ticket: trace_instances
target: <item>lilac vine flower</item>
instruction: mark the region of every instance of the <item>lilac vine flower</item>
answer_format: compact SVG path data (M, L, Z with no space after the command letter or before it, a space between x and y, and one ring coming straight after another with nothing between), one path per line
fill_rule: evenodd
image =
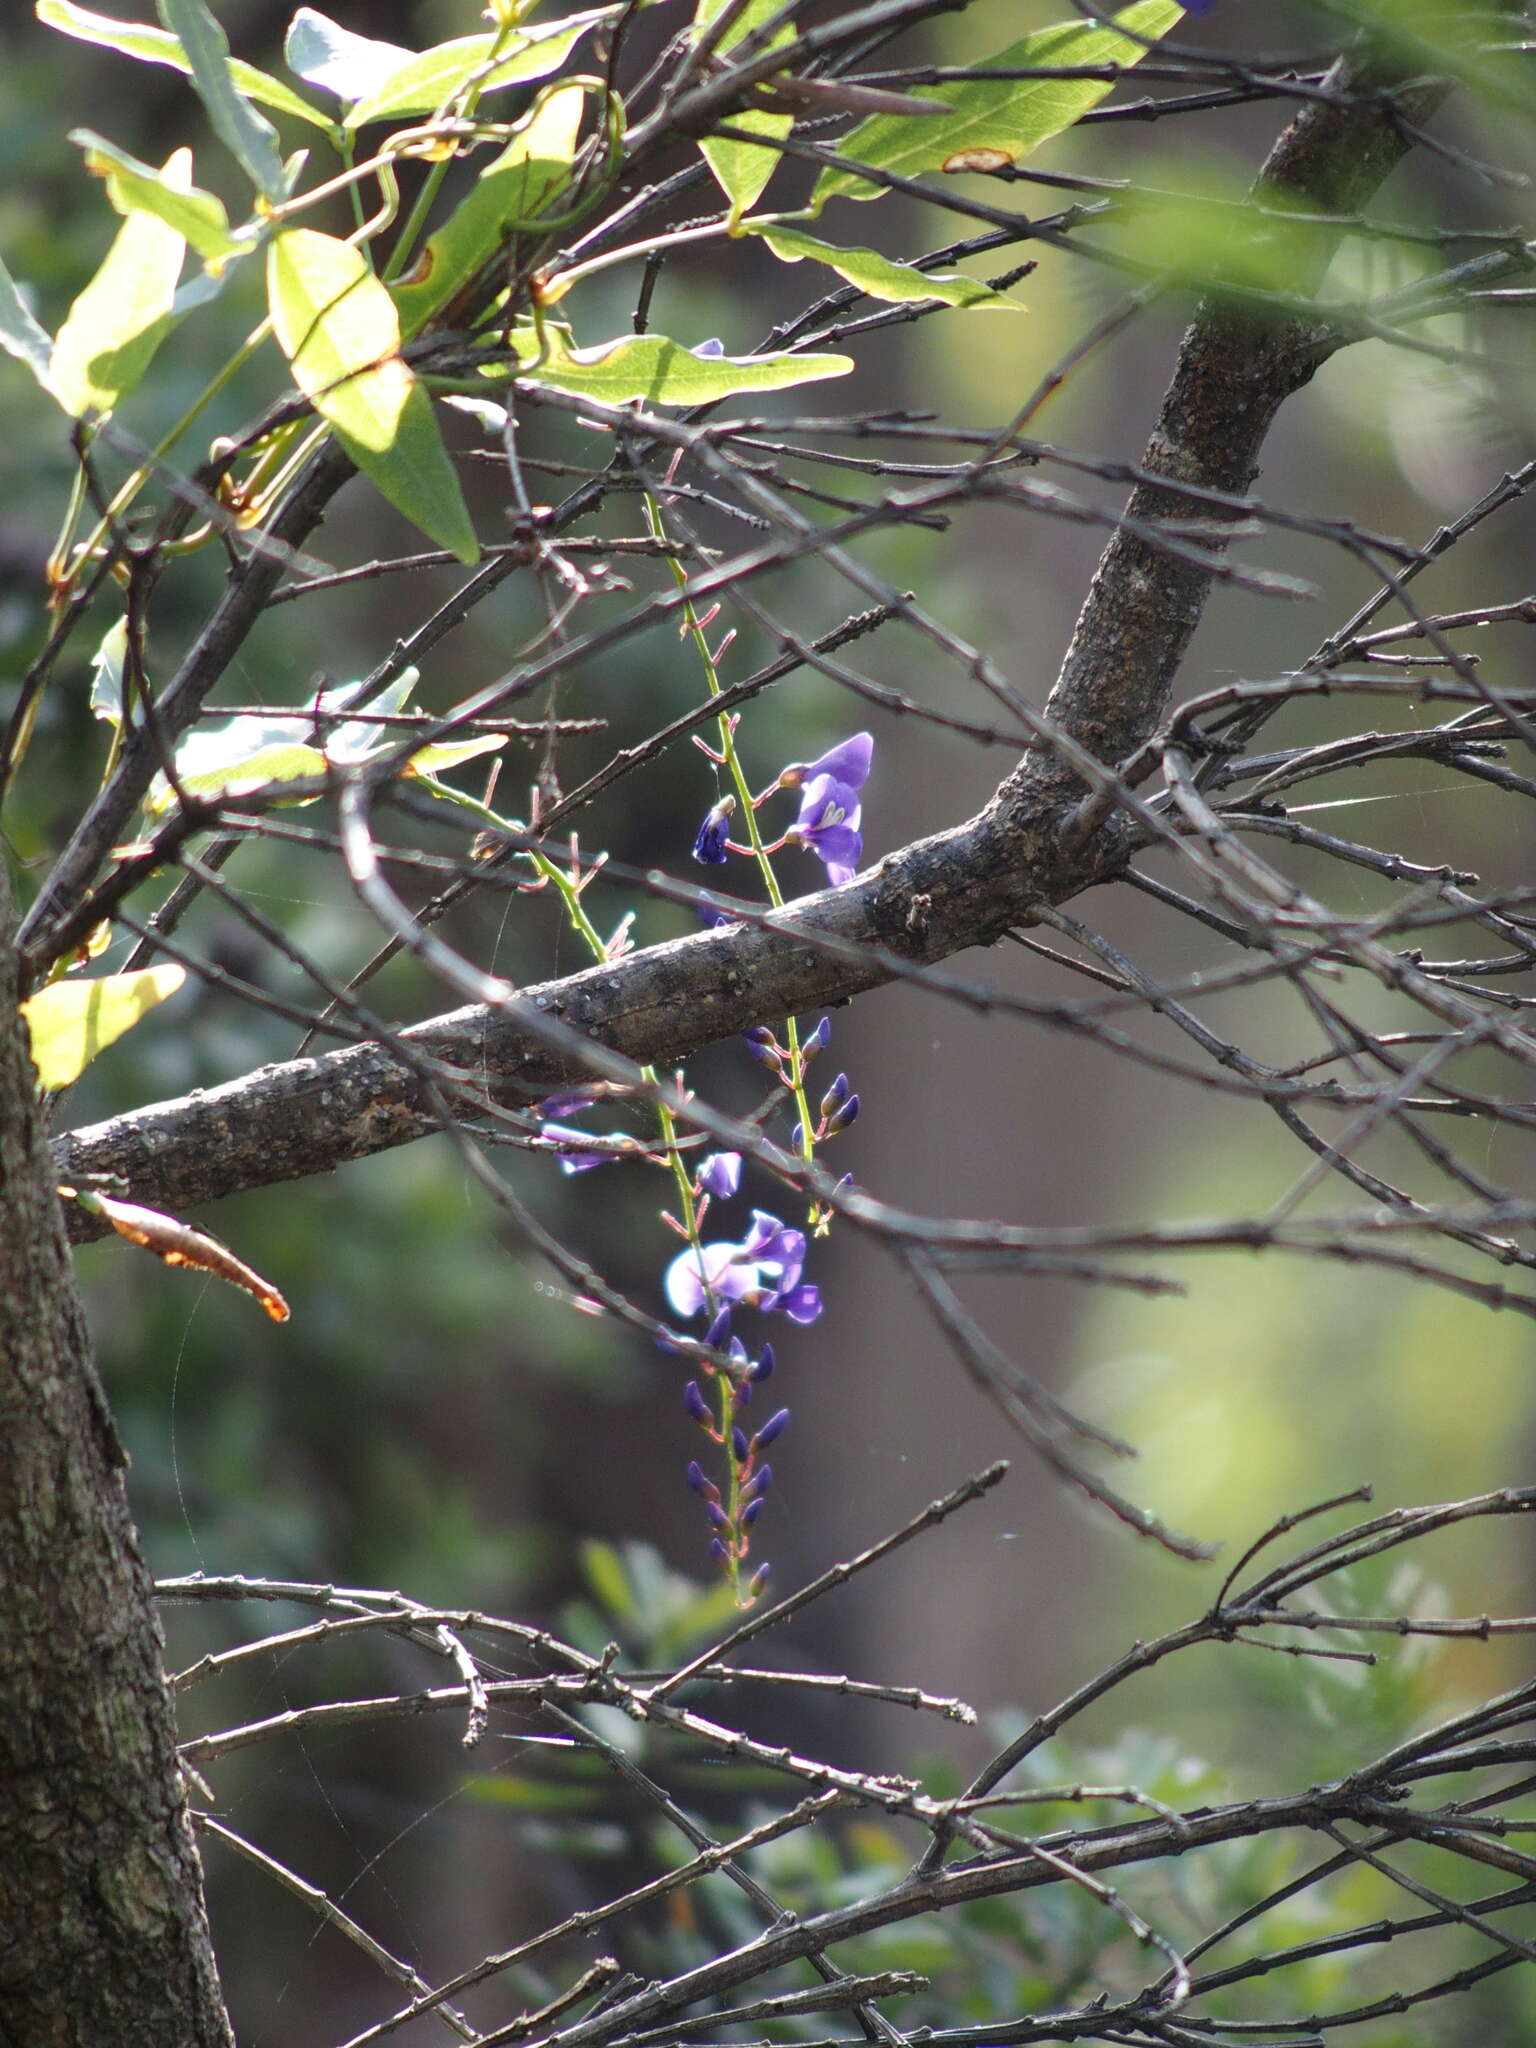
M815 854L826 865L830 883L838 886L852 879L862 854L860 790L869 777L874 739L864 731L841 743L809 764L792 764L780 773L779 787L801 790L800 813L785 838Z
M572 1149L560 1152L557 1161L560 1171L567 1175L582 1173L613 1162L618 1155L614 1149L595 1150ZM544 1122L539 1129L543 1138L560 1141L573 1147L579 1147L593 1135L568 1126L553 1122Z
M738 1152L725 1152L710 1154L702 1163L695 1182L696 1191L723 1200L734 1196L739 1187L742 1173L742 1157Z
M735 797L727 795L707 813L697 833L693 848L693 859L706 864L723 864L727 861L730 820L736 808Z
M674 1313L688 1318L735 1303L768 1311L780 1309L798 1323L812 1323L822 1312L820 1289L801 1281L805 1250L804 1233L790 1229L766 1212L754 1211L752 1229L741 1243L718 1241L687 1250L669 1265L663 1287Z

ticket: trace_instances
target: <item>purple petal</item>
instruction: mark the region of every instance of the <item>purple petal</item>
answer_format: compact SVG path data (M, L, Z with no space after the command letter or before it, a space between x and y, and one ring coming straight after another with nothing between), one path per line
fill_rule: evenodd
M692 850L694 860L708 864L723 864L728 860L727 842L729 838L730 819L735 807L734 798L727 798L712 808L706 815L697 833Z
M853 826L841 823L828 826L812 834L803 835L808 849L831 870L835 867L843 872L831 878L835 881L845 881L851 878L862 855L862 837Z
M872 761L873 738L869 732L860 732L830 750L810 765L806 771L807 777L825 774L855 789L861 788L868 778Z
M571 1175L584 1172L613 1162L616 1153L606 1150L592 1151L573 1149L559 1154L557 1162L562 1173ZM580 1146L590 1141L591 1134L555 1123L545 1123L540 1128L543 1137L576 1146Z
M722 1200L733 1197L739 1188L742 1172L742 1157L738 1152L724 1152L709 1155L701 1165L696 1184L699 1190Z
M801 1324L810 1324L819 1318L824 1309L820 1289L814 1284L806 1283L795 1287L781 1297L777 1305L792 1320Z

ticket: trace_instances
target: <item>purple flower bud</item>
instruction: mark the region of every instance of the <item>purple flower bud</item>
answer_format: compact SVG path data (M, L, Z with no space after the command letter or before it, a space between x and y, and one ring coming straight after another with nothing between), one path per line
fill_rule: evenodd
M731 1435L731 1444L733 1455L738 1463L743 1463L749 1455L751 1447L745 1433L739 1425L733 1427Z
M721 1506L713 1502L708 1502L706 1506L706 1511L712 1526L718 1530L728 1530L730 1526L729 1519Z
M765 1503L760 1496L747 1503L740 1516L740 1526L744 1528L750 1527L758 1518Z
M765 1343L758 1359L750 1369L750 1377L757 1381L763 1381L772 1376L775 1366L775 1355L772 1343Z
M707 864L724 864L728 857L727 846L731 817L736 807L735 797L727 795L707 813L697 833L693 848L694 860Z
M723 1200L734 1196L739 1187L742 1173L742 1159L739 1153L723 1152L709 1155L702 1163L695 1184L697 1191Z
M861 1108L860 1097L857 1093L853 1093L830 1120L829 1134L845 1130L857 1120Z
M749 1404L752 1398L753 1384L750 1377L745 1377L736 1384L733 1394L733 1405L737 1408L742 1408Z
M712 1348L720 1348L730 1336L731 1322L731 1309L728 1305L719 1311L710 1324L705 1334L705 1343Z
M783 1431L790 1419L790 1412L786 1407L776 1412L757 1433L753 1441L753 1450L759 1450L765 1448L775 1440Z
M689 1381L684 1389L684 1406L689 1415L704 1428L710 1428L712 1423L710 1411L696 1381Z
M805 1043L807 1052L824 1050L830 1044L831 1034L830 1017L823 1015Z
M718 1536L712 1536L709 1545L709 1554L712 1559L718 1562L724 1562L728 1556L727 1548Z
M825 1118L831 1118L848 1098L851 1091L847 1075L840 1072L820 1101L820 1113Z
M765 1462L757 1468L748 1486L750 1491L757 1495L765 1494L769 1490L773 1480L773 1472L771 1464Z
M772 1566L765 1562L759 1566L749 1583L747 1590L747 1598L752 1598L762 1591L768 1580Z
M689 1462L686 1473L687 1484L698 1495L705 1498L711 1489L710 1484L697 1460Z
M804 1150L805 1130L802 1122L796 1121L791 1135L790 1146L791 1150L798 1153Z

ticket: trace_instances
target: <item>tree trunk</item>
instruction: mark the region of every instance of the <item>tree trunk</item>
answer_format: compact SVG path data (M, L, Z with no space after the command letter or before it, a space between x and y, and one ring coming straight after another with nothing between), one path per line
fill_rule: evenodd
M35 1085L17 1010L14 916L0 867L0 2044L20 2048L230 2048L203 1906L200 1868L189 1825L150 1585L127 1509L125 1460L97 1378L36 1107Z

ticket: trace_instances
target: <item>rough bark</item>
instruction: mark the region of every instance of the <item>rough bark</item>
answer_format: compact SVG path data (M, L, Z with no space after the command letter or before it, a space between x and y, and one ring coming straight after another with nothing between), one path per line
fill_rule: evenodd
M807 897L755 922L691 935L520 993L504 1012L474 1005L400 1033L406 1048L526 1100L589 1072L578 1055L583 1042L605 1046L640 1064L666 1065L756 1023L833 1004L970 945L993 941L1041 900L1060 901L1114 866L1118 841L1107 833L1071 862L1060 855L1059 810L1037 799L986 810L975 820L894 853L857 884ZM67 1134L54 1147L61 1175L112 1177L131 1199L177 1212L240 1189L298 1178L428 1135L439 1124L410 1060L382 1045L370 1044L265 1068L231 1083ZM104 1234L107 1226L73 1211L68 1227L82 1241Z
M1218 525L1223 515L1175 490L1142 484L1132 492L1125 511L1138 530L1118 529L1101 558L1046 711L1051 721L1106 764L1122 763L1152 734L1168 706L1176 677L1214 582L1211 569L1151 545L1140 535L1164 522L1195 518ZM1306 384L1325 355L1317 319L1282 317L1212 301L1197 308L1141 463L1144 470L1203 489L1244 495L1257 477L1262 446L1282 404ZM1394 81L1377 56L1337 62L1324 84L1333 98L1311 104L1291 122L1271 150L1255 188L1255 198L1274 209L1347 216L1363 205L1411 146L1401 122L1358 101L1361 91L1381 93ZM1320 231L1311 242L1310 269L1293 271L1287 286L1297 298L1316 290L1337 245L1337 236ZM1433 81L1401 95L1402 110L1422 119L1444 97L1445 86ZM1057 768L1054 779L1070 782L1070 772Z
M0 2043L18 2048L230 2048L203 1908L200 1869L188 1822L157 1623L125 1496L123 1454L99 1384L38 1117L33 1076L16 1007L16 957L9 895L0 869L0 1438L6 1449L0 1464Z

